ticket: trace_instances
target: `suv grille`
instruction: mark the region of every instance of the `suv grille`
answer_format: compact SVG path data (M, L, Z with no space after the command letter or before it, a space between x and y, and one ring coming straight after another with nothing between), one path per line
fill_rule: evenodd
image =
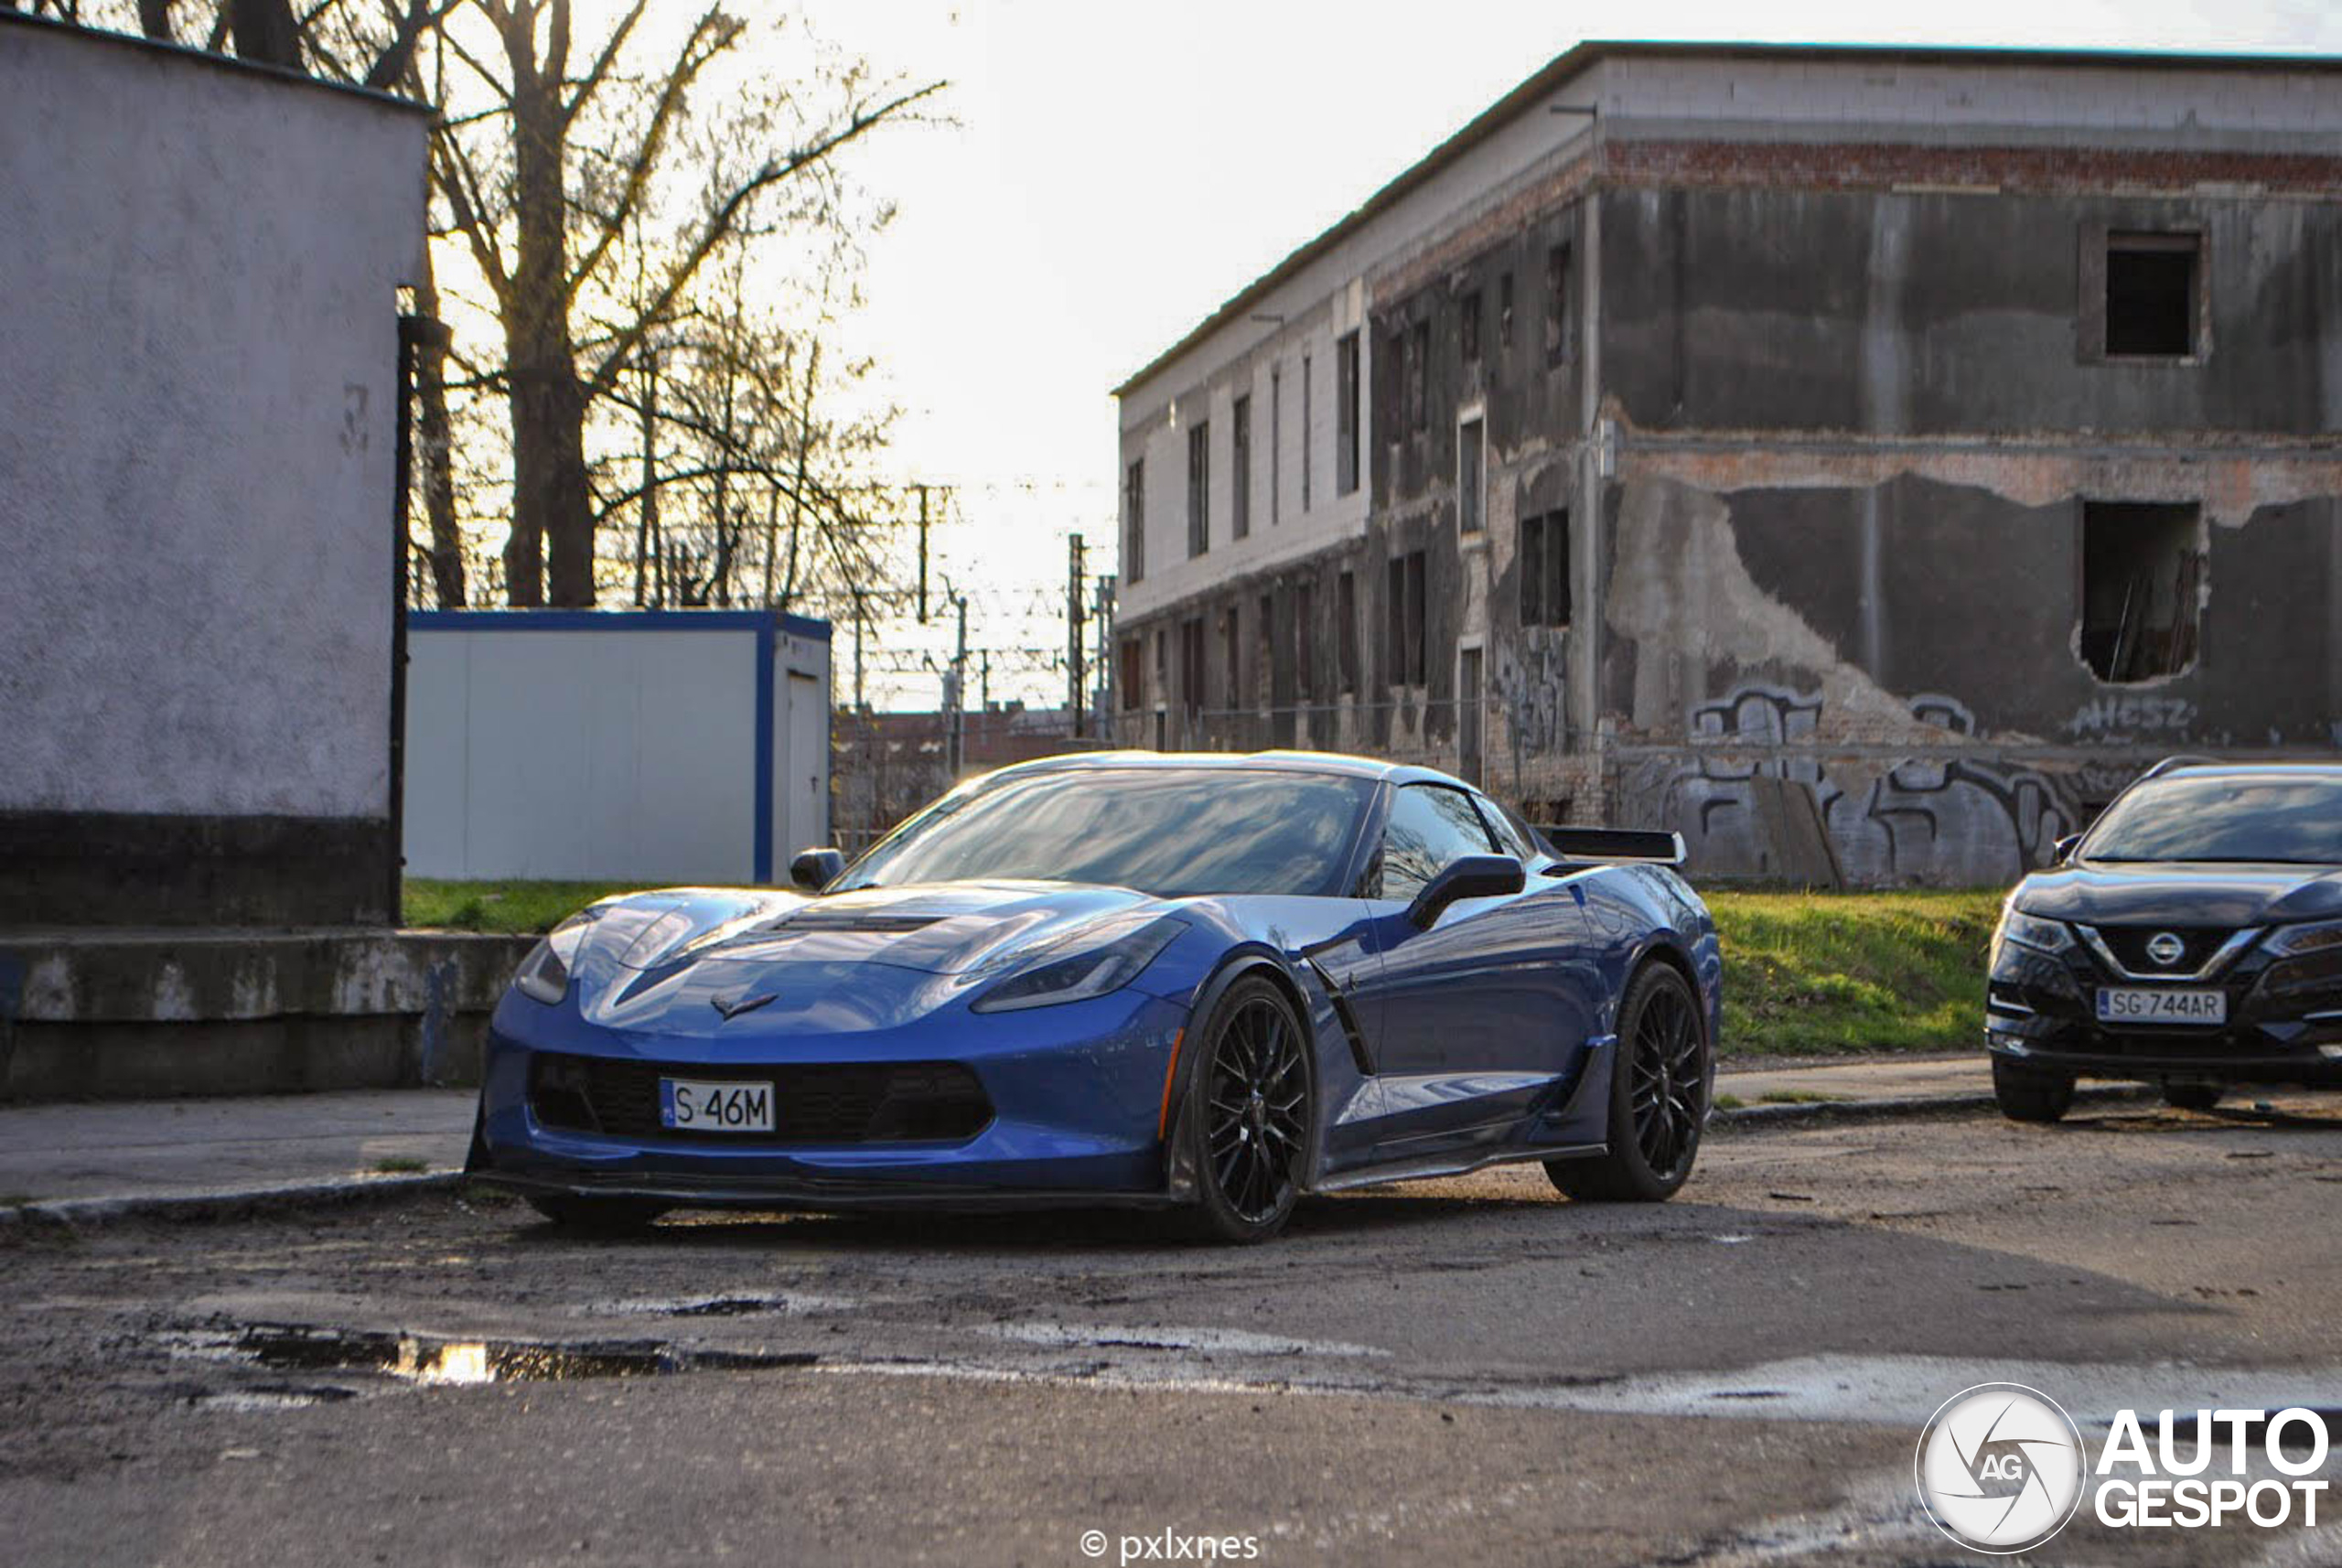
M2231 928L2174 927L2156 925L2122 926L2102 925L2095 928L2105 944L2123 967L2137 975L2183 977L2195 974L2234 933ZM2174 961L2164 962L2149 955L2148 945L2154 937L2167 931L2182 940L2183 952Z
M756 1143L815 1144L965 1141L993 1119L993 1107L972 1071L954 1063L794 1064L749 1069L738 1063L710 1065L647 1062L541 1052L531 1062L530 1098L538 1121L552 1128L685 1142ZM661 1126L659 1084L662 1076L773 1084L776 1129L769 1134L672 1130Z

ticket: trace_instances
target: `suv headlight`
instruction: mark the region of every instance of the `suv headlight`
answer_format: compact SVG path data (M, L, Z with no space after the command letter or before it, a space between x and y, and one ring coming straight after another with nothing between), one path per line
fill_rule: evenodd
M2266 950L2275 954L2289 956L2315 952L2342 946L2342 920L2277 927L2263 943Z
M514 977L514 986L525 995L545 1004L559 1004L567 991L571 965L599 910L590 908L567 917L542 940L525 959Z
M1106 994L1131 983L1185 928L1176 919L1144 914L1100 920L1014 957L1009 972L970 1004L972 1011L990 1013L1065 1004Z
M1993 939L1988 968L1997 970L2005 947L2012 944L2046 954L2060 954L2073 946L2074 940L2070 929L2063 922L2031 915L2007 907Z

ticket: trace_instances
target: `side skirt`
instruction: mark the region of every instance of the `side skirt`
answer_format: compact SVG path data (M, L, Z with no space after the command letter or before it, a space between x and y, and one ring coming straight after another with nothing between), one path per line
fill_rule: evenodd
M1466 1174L1499 1164L1600 1156L1609 1152L1606 1143L1595 1143L1506 1148L1488 1151L1425 1155L1343 1172L1311 1187L1310 1192L1322 1194L1392 1182Z

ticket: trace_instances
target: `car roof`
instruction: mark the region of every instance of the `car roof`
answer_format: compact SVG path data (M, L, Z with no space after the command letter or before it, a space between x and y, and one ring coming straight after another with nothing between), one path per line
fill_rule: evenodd
M1461 779L1433 768L1350 755L1295 750L1269 750L1248 753L1123 750L1069 753L1011 765L998 769L992 777L1019 776L1040 772L1165 768L1285 772L1371 779L1391 783L1434 782L1463 788Z
M2235 763L2206 762L2179 764L2154 774L2146 782L2182 778L2230 777L2245 779L2264 778L2273 779L2300 778L2342 779L2342 763L2294 762L2277 763Z

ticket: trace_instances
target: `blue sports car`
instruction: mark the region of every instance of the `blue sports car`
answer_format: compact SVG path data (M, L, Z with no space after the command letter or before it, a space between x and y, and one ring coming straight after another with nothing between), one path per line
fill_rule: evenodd
M1710 1103L1722 961L1711 916L1678 874L1675 834L1532 828L1480 792L1429 769L1314 753L1252 755L1087 754L1011 767L955 788L847 867L833 850L801 854L792 875L808 890L687 888L608 898L562 922L529 957L493 1016L470 1168L564 1225L639 1226L671 1208L1109 1205L1175 1208L1208 1238L1251 1242L1280 1231L1300 1195L1534 1159L1574 1198L1663 1200L1689 1176Z

